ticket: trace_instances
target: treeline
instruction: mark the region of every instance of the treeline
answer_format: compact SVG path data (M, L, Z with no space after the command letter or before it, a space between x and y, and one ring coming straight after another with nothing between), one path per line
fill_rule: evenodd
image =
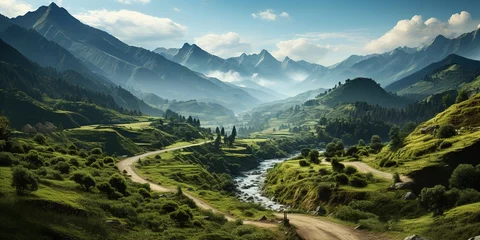
M350 118L348 119L336 119L332 121L326 121L325 126L317 125L317 137L320 142L329 142L335 138L341 139L345 144L350 145L356 144L360 139L370 139L372 135L378 135L384 140L388 139L390 129L391 125L386 123L382 121L370 121L363 119L358 119Z
M193 118L190 116L187 118L169 109L167 109L164 116L165 119L171 120L179 122L184 122L189 124L195 127L199 128L201 127L201 123L199 119Z

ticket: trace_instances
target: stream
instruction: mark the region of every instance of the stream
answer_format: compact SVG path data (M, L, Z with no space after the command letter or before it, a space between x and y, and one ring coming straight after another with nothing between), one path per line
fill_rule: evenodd
M262 187L264 183L266 177L266 173L268 169L273 168L277 164L282 162L290 158L292 156L285 158L263 160L258 167L249 171L243 172L243 175L235 177L234 180L238 190L237 196L240 200L244 201L257 203L269 209L277 211L284 209L284 205L278 203L269 198L264 196L262 191Z

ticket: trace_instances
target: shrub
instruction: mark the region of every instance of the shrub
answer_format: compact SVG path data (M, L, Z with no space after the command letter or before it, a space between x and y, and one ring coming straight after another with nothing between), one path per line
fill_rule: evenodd
M80 165L80 164L77 158L71 158L69 161L70 164L74 166L79 167Z
M355 167L351 166L346 166L348 167L345 167L344 171L347 175L351 175L357 172L357 169Z
M94 178L89 174L82 172L76 172L72 175L71 179L82 186L83 187L85 191L89 191L91 188L96 186L96 182Z
M114 163L115 162L113 158L111 157L107 157L103 159L103 161L105 164Z
M57 169L60 173L64 174L68 174L70 171L70 165L65 162L61 161L63 162L59 162L55 165L55 169Z
M397 172L393 174L393 181L394 183L398 183L402 181L401 180L400 176Z
M346 155L349 156L353 156L358 153L358 148L355 146L351 146L353 147L349 147L346 152Z
M47 176L48 173L47 168L43 167L41 167L35 171L36 174L40 176L45 176L43 177Z
M123 194L125 194L127 187L126 183L125 178L117 173L113 175L112 175L109 180L110 185L114 188L119 192Z
M310 162L315 164L319 164L320 162L319 158L318 160L319 154L320 153L316 150L312 150L311 152L310 150L309 156Z
M357 222L360 220L365 219L369 219L371 218L376 220L377 216L371 213L365 212L358 210L350 208L352 207L346 206L341 206L343 207L339 207L334 215L336 218L347 221L353 222Z
M345 185L347 185L349 182L348 176L347 175L342 173L343 174L339 174L335 176L335 181L340 184Z
M102 155L103 153L103 151L99 148L93 148L90 152L91 155Z
M150 198L151 196L149 191L144 188L139 188L138 191L139 194L142 195L143 198Z
M8 166L12 165L14 158L12 154L7 152L0 152L0 166Z
M441 149L445 149L451 147L453 145L452 142L446 141L444 141L440 144L439 148Z
M91 164L90 167L98 169L101 169L103 167L97 162L95 162Z
M70 150L78 150L76 146L77 145L71 144L68 146L69 151Z
M367 181L363 178L360 177L356 175L353 175L350 179L350 185L354 187L366 187L368 185Z
M366 146L366 144L364 140L362 139L359 140L357 145L361 147Z
M337 172L342 172L344 170L345 166L341 163L339 163L337 159L332 159L331 161L332 169Z
M108 195L112 194L115 190L108 182L102 182L104 183L100 183L97 187L97 189L101 192L106 193Z
M452 173L452 174L449 180L450 186L452 188L457 188L462 189L471 188L475 189L480 190L480 171L478 171L472 166L474 165L466 164L461 164L457 166L457 167Z
M25 156L25 160L30 163L36 166L42 166L43 164L42 158L41 158L36 150L32 150Z
M388 160L384 163L383 167L392 167L397 165L397 162L393 160Z
M88 155L87 151L86 151L83 149L79 151L78 155L83 158L89 157L88 156Z
M437 135L438 138L448 138L456 135L455 127L453 125L449 124L441 126L438 130Z
M302 167L306 167L310 165L309 163L304 160L300 160L299 163L300 166Z
M63 181L64 179L62 175L61 175L59 171L54 171L50 174L52 174L52 178L59 181Z
M65 159L62 157L54 157L56 158L52 158L50 161L50 164L53 165L54 165L60 162L65 162Z
M187 206L183 206L181 207L175 211L170 213L170 218L175 221L178 225L183 226L185 226L192 218L193 220L193 215L191 212L190 208L187 207Z
M87 159L86 163L85 164L86 166L90 166L92 164L97 161L97 156L89 156Z
M319 174L325 176L325 175L329 175L331 173L328 169L324 168L320 168L319 170Z
M22 166L18 166L13 168L12 175L12 187L16 187L16 194L21 195L25 193L34 191L38 190L38 177L30 171Z
M458 192L460 193L457 201L456 202L456 206L459 206L468 204L473 203L480 202L480 192L477 191L473 189L465 189L465 190Z
M38 133L34 136L33 140L39 144L43 145L46 144L46 138L43 134L39 133Z
M169 213L176 211L179 207L177 203L171 200L167 200L162 206L161 208L164 212Z
M303 157L307 157L309 154L311 150L312 149L307 148L303 148L302 150L301 148L301 154Z
M447 200L445 187L441 185L436 185L435 187L429 188L424 188L421 190L420 197L420 203L429 210L434 212L436 216L437 215L442 214L444 209L448 202Z

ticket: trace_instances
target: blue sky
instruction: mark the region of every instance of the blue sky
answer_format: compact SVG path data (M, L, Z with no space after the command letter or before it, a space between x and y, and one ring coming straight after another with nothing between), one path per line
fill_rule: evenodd
M231 1L207 0L171 0L56 0L57 4L63 7L83 22L106 31L129 44L151 49L158 47L181 47L184 42L195 43L207 50L222 57L236 56L243 52L251 53L266 49L281 61L287 55L296 60L303 59L325 65L333 64L353 54L365 54L388 51L400 46L415 47L429 42L438 34L455 37L464 32L475 30L480 22L480 1L468 0L446 1L442 0L402 1L377 0L363 1L354 0L302 1L267 1L253 0ZM0 13L12 17L43 5L47 5L51 2L44 0L2 0L0 4Z

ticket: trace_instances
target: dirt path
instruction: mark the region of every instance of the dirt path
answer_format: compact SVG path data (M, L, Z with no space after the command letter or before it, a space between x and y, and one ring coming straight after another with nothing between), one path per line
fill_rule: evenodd
M355 167L361 172L366 173L370 172L375 175L379 176L386 179L391 180L393 179L393 174L381 171L372 167L369 165L363 162L342 162L343 164L347 166L351 166ZM403 175L399 178L404 182L412 182L413 180L407 176Z
M307 215L299 214L287 214L291 224L295 226L299 235L306 240L369 240L386 239L371 235L367 232L355 230L351 227L336 223L326 220ZM132 181L140 183L149 183L152 190L159 192L174 192L177 190L159 185L142 178L135 170L134 165L139 159L165 152L196 146L202 145L208 142L200 143L166 149L149 152L139 155L127 158L117 163L117 166L120 172L125 173L131 177ZM211 206L204 201L185 192L184 195L192 199L200 209L211 210L215 213L222 214L230 221L236 220L235 218L226 214ZM277 229L278 227L277 223L245 220L243 224L248 224L263 228L272 229ZM279 219L283 218L283 214L274 214Z

